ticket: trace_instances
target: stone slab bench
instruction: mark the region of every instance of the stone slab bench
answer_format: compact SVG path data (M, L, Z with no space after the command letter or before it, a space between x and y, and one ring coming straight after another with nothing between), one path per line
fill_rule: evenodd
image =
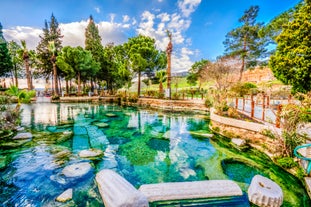
M218 197L237 196L241 196L243 195L242 191L238 185L234 182L229 180L209 180L205 181L181 182L162 183L156 184L147 184L140 186L139 191L143 193L147 197L149 202L162 201L168 201L188 199L213 198Z
M126 180L118 174L112 170L105 169L96 174L96 180L100 194L104 203L105 207L148 207L149 205L147 198L139 191Z

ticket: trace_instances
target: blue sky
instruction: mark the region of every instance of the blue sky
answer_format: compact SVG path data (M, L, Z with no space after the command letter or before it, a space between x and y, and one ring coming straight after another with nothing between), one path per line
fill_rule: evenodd
M118 44L125 42L128 38L139 34L148 35L156 39L156 43L159 49L165 50L168 40L164 30L169 29L173 34L173 43L174 47L172 61L172 66L173 72L188 70L194 62L203 58L213 60L224 52L223 42L227 33L238 26L238 20L251 5L258 5L260 8L258 21L267 23L276 16L281 13L296 5L301 0L224 0L220 1L210 0L61 0L1 0L0 7L0 21L3 27L4 36L8 41L13 40L19 42L24 38L29 48L34 49L38 43L40 34L44 25L45 20L49 21L52 12L58 21L63 35L63 45L84 46L84 33L88 18L92 15L99 28L100 33L104 44L111 42Z

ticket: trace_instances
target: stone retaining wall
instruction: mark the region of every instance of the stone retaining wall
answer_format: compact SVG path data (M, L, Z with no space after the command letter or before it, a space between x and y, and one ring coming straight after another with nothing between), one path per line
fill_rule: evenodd
M197 111L204 112L208 112L209 110L210 109L205 106L204 100L168 100L162 99L144 98L140 98L137 103L137 105L145 107L149 107L157 109L172 111L191 111L195 112Z
M214 113L213 108L210 113L211 124L210 128L216 132L221 134L229 138L239 138L247 140L249 144L258 149L264 152L270 156L278 151L278 144L277 140L274 140L266 136L262 132L265 130L269 130L275 134L280 134L281 130L275 127L262 124L255 123L226 117L220 116Z

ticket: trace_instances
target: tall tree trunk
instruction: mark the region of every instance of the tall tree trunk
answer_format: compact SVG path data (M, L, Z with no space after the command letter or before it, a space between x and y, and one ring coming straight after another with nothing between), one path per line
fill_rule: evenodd
M55 96L59 96L58 83L57 69L56 64L54 60L52 60L53 69L53 73L54 89L54 94Z
M137 94L139 98L140 96L140 91L141 83L140 85L141 79L141 73L139 70L138 75L138 89Z
M81 85L80 72L78 72L78 93L77 93L79 97L81 94Z
M66 94L69 95L69 84L67 79L66 82Z
M31 89L34 89L33 80L32 74L30 70L30 79Z
M31 90L32 89L30 77L29 63L29 59L27 58L24 59L24 60L26 72L27 86L28 90Z
M246 45L247 35L244 36L243 47L242 62L242 63L239 76L239 82L241 82L243 73L245 66L246 49Z
M94 82L92 77L91 80L91 92L94 92Z
M62 94L62 87L60 77L58 77L59 89L59 93Z
M15 63L14 66L14 71L12 71L12 77L13 83L18 89L18 80L17 67Z

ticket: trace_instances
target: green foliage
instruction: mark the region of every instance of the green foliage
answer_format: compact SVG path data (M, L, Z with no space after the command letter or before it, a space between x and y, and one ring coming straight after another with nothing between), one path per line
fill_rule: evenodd
M35 91L29 91L23 90L19 90L16 86L12 85L6 92L6 94L12 96L16 97L19 104L22 103L30 103L31 98L34 97L35 97L36 93Z
M270 130L269 129L265 129L261 131L261 135L262 133L263 135L268 137L272 139L276 139L276 135Z
M305 138L306 138L304 134L300 134L298 130L301 125L310 122L311 118L310 110L311 106L311 93L307 94L299 94L301 99L299 104L295 103L290 103L283 106L282 111L280 115L282 121L282 125L283 129L282 136L280 140L281 141L282 153L285 156L293 156L293 152L294 148L301 144L305 143Z
M202 74L201 74L203 70L206 66L209 61L207 60L202 59L202 60L195 62L191 67L188 72L189 73L187 77L187 83L191 86L195 86L198 80L202 81Z
M166 81L167 76L166 71L167 70L160 70L156 72L156 77L158 78L159 82L159 93L163 93L163 82Z
M85 49L91 52L92 54L92 55L97 62L101 62L104 49L101 43L101 36L100 38L98 27L96 26L92 16L90 16L88 25L86 29L85 30Z
M3 36L2 27L1 22L0 25L0 61L0 77L8 75L8 73L12 70L13 66L12 62L7 45L7 44Z
M205 106L209 108L211 108L213 105L213 100L209 95L205 100Z
M57 56L60 52L62 48L62 44L61 39L62 37L58 22L54 15L52 13L51 18L49 24L45 19L45 24L43 30L43 34L38 37L40 37L40 41L36 49L37 53L38 62L37 63L37 70L35 71L35 75L37 76L50 77L53 71L52 61L51 63L52 54L49 50L49 42L53 41L55 46L55 53L53 53Z
M62 50L61 54L56 58L56 65L66 74L66 78L69 79L76 75L76 79L78 80L78 93L81 94L81 80L86 80L88 79L90 75L94 74L98 71L100 66L99 65L93 58L91 52L83 49L83 48L79 46L75 48L69 46L65 46Z
M147 36L144 36L140 35L132 38L129 38L128 42L124 44L124 48L126 52L126 58L132 71L138 74L138 92L137 90L138 96L140 93L140 78L142 73L145 72L156 71L162 69L164 69L166 65L166 57L165 53L160 51L156 49L155 42L155 40Z
M130 93L128 99L129 102L133 103L137 103L138 99L138 95L134 93Z
M14 41L13 40L9 42L8 47L12 62L13 65L12 72L13 75L15 80L15 84L18 88L18 79L21 75L22 69L22 64L23 62L21 57L20 56L19 52L21 49L20 45L19 45Z
M294 161L295 160L291 157L282 157L280 158L279 158L276 160L278 164L282 167L287 169L291 168L299 166L298 165L298 163Z
M311 75L310 77L311 69L311 40L311 33L307 31L311 31L311 14L311 5L305 2L304 1L303 5L296 10L293 15L293 21L289 22L283 29L279 36L276 38L277 46L275 54L271 57L269 63L272 70L276 78L284 83L292 86L292 92L299 92L306 93L311 90Z
M247 82L243 83L241 82L237 82L236 84L231 87L231 91L237 96L243 97L244 95L253 94L257 92L253 89L257 89L257 86L255 84Z
M297 10L302 4L300 3L296 5L295 8L291 8L277 16L273 19L266 25L264 26L260 32L261 36L265 37L269 44L276 44L276 39L278 35L279 35L289 22L293 20L293 15L296 9Z

